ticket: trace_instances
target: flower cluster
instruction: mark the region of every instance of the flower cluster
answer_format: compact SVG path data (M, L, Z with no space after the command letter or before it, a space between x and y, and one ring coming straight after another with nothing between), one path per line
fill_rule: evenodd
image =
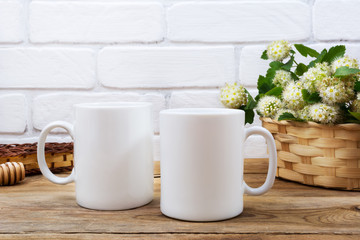
M329 123L336 123L339 117L338 111L339 113L339 111L336 106L330 106L325 104L319 103L318 104L314 104L309 107L309 118L314 121L326 124Z
M246 105L247 101L247 96L245 90L245 88L236 82L232 84L226 83L225 87L221 89L220 99L224 106L231 108L237 109L244 105Z
M271 118L275 117L277 113L282 107L282 103L280 99L276 97L272 96L266 96L262 98L261 98L259 102L258 103L258 111L262 116L267 117L271 117Z
M292 47L287 41L275 41L269 45L261 58L275 60L270 64L270 68L265 76L260 76L258 84L259 95L257 97L258 103L256 109L259 115L265 117L270 117L277 120L286 120L313 121L324 124L332 124L350 121L351 122L360 121L356 113L360 113L360 72L358 60L345 55L345 46L336 46L328 50L324 49L320 54L315 50L300 44L294 44ZM308 65L295 62L295 49L303 56L310 56L314 58Z
M276 72L273 81L274 84L281 87L285 87L292 79L291 77L291 73L287 71L283 70L279 70L277 71Z
M291 45L286 41L282 40L278 40L271 43L267 48L267 53L268 57L275 61L281 61L289 56L291 48Z

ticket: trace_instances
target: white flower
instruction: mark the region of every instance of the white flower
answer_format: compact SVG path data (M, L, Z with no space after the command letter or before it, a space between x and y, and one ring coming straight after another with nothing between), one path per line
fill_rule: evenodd
M358 93L357 94L357 98L353 101L351 105L351 109L353 112L357 112L360 113L360 92Z
M321 97L324 103L332 105L338 103L344 103L349 101L354 98L354 89L353 91L354 86L353 82L332 77L327 77L329 78L324 78L319 84L318 90Z
M298 116L299 118L307 121L311 121L310 114L310 109L311 105L306 105L304 108L298 111Z
M294 111L290 109L283 108L279 110L276 114L274 118L275 120L279 120L277 119L284 113L290 113L294 116L297 117L297 113Z
M256 109L260 115L265 117L269 117L273 118L282 106L282 103L280 99L274 96L263 96L259 101Z
M309 110L309 116L312 121L319 122L325 124L330 123L334 123L338 120L339 116L338 112L338 108L334 106L330 106L325 104L319 103L311 106Z
M283 98L285 106L290 109L297 110L298 110L304 107L305 103L302 96L301 88L298 84L294 82L290 82L286 87L283 92Z
M267 54L270 59L277 61L281 61L290 55L291 46L288 41L280 40L279 40L271 43L267 48Z
M319 84L322 80L323 78L328 77L331 75L331 69L329 65L325 62L323 63L319 63L315 64L315 66L311 68L301 76L300 81L305 89L306 89L311 93L313 93L317 91Z
M229 108L239 109L242 105L246 105L247 103L247 96L245 90L245 88L236 82L232 84L226 83L226 85L221 90L220 99L223 105Z
M357 59L348 57L350 56L345 56L341 58L339 58L333 61L331 65L332 71L334 74L338 68L341 67L346 66L350 68L359 68L359 64Z
M274 84L278 86L284 87L292 80L291 75L291 73L287 71L283 70L279 70L277 71L276 72L273 81Z

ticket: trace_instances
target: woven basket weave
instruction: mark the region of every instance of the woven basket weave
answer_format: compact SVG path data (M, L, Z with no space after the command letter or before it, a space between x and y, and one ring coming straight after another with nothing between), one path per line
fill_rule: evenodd
M269 130L274 137L278 155L278 161L277 176L281 178L298 182L308 185L349 190L360 191L360 124L341 124L330 126L309 122L305 123L289 121L276 121L269 118L261 118L263 127Z
M39 174L40 172L39 167L37 161L37 144L35 143L33 144L0 144L0 163L13 162L23 162L25 169L27 175ZM73 165L73 143L45 143L45 152L46 160L47 164L51 171L55 173L59 173L65 171L71 170Z

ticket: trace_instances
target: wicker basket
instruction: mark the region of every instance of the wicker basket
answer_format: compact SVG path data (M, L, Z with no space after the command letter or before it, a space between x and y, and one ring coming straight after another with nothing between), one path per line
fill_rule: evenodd
M36 152L37 144L36 143L32 144L0 144L0 163L11 162L23 162L27 175L39 174L40 172L39 167L37 163L37 156ZM47 164L51 171L55 173L71 170L73 165L73 143L45 143L45 152Z
M323 125L312 122L307 123L288 121L276 121L269 118L261 118L263 127L267 129L273 134L276 144L278 155L278 161L277 176L281 178L298 182L308 185L347 190L360 190L360 124L340 124L332 126Z

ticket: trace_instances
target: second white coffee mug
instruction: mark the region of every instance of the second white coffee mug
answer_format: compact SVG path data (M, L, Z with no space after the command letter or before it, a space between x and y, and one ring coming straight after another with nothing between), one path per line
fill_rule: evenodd
M53 182L59 184L65 184L75 181L76 200L79 205L87 208L101 210L123 210L138 207L149 203L153 197L153 163L152 144L153 132L151 112L151 104L135 102L131 103L117 103L88 103L75 105L75 125L65 122L53 122L46 126L41 132L38 145L38 161L42 174ZM61 178L51 173L45 161L44 148L46 137L51 130L58 127L66 129L74 140L74 169L69 177Z
M260 127L244 128L244 112L240 110L226 109L205 109L175 109L165 110L160 113L161 199L161 210L163 214L173 218L192 221L216 221L235 217L243 211L243 194L256 195L265 194L272 186L275 178L276 168L276 151L274 139L269 131ZM243 179L244 159L244 142L252 134L259 134L267 140L269 151L269 165L268 174L265 182L260 188L253 188L248 186Z

